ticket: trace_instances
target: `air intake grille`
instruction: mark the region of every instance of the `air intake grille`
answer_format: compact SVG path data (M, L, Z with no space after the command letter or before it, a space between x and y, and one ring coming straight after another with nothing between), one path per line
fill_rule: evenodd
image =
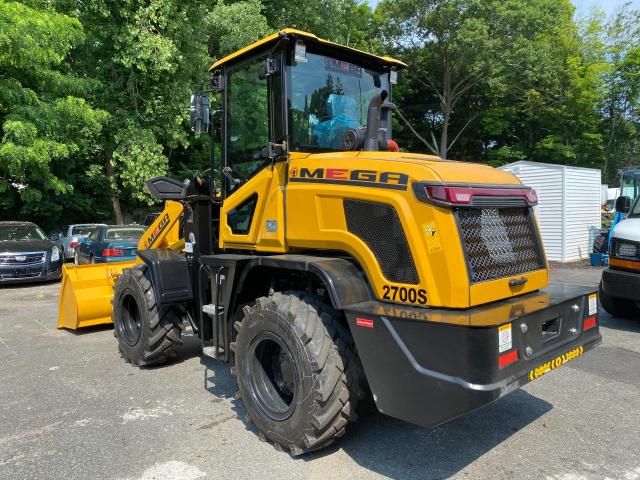
M525 208L487 208L483 209L457 209L457 216L462 238L462 242L467 256L471 279L473 283L511 276L544 268L544 263L538 238L529 209Z
M384 275L388 280L400 283L417 284L419 279L405 235L395 209L390 205L373 202L345 199L344 207L347 226L349 231L363 240L374 254Z

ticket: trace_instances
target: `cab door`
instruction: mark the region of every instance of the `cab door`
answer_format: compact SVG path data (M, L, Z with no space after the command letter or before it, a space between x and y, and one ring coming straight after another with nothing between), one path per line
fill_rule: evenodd
M284 138L282 115L282 79L280 75L265 75L267 56L259 56L228 68L226 72L224 147L224 154L226 173L223 177L225 199L221 210L220 227L220 248L233 248L277 252L284 252L284 185L286 162L275 162L269 156L269 144L277 142Z

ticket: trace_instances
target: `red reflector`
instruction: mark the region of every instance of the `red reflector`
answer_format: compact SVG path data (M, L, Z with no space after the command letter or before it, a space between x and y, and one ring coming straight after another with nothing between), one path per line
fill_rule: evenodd
M110 257L123 256L124 253L122 249L103 249L102 254L103 257Z
M358 317L357 319L356 317L356 325L359 326L369 328L373 328L374 326L374 321L370 319L367 319Z
M499 356L498 362L499 364L499 368L503 368L517 361L518 359L518 354L517 350L514 349Z
M80 242L74 241L70 243L70 248L74 248L80 244L78 243Z
M584 321L583 326L583 330L585 331L594 328L597 324L597 318L594 314L593 316L587 317Z

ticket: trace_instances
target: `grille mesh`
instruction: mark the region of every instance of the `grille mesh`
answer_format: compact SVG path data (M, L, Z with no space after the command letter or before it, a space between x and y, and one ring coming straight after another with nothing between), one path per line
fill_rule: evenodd
M375 202L345 199L344 204L345 215L348 230L363 240L374 254L384 275L388 280L400 283L415 284L419 282L418 276L407 241L396 211L392 206Z
M468 261L472 283L480 282L519 274L544 268L544 261L529 209L525 208L487 208L483 209L458 209L457 214L463 245Z
M6 254L0 255L0 265L26 265L40 263L44 262L45 258L45 252L29 252L31 253L26 253Z

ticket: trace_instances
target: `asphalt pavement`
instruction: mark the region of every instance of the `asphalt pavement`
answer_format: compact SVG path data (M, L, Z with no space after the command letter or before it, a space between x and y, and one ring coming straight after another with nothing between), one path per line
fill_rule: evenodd
M0 479L124 479L137 480L262 479L463 479L640 480L640 321L618 319L601 312L602 346L481 410L434 429L421 428L374 412L362 417L339 443L321 452L295 459L259 440L252 426L244 422L244 406L233 398L237 388L228 366L199 354L197 339L187 335L177 362L165 367L141 370L124 362L117 353L112 328L98 328L79 333L56 329L59 284L0 288ZM599 281L600 270L553 267L552 280L595 285Z

